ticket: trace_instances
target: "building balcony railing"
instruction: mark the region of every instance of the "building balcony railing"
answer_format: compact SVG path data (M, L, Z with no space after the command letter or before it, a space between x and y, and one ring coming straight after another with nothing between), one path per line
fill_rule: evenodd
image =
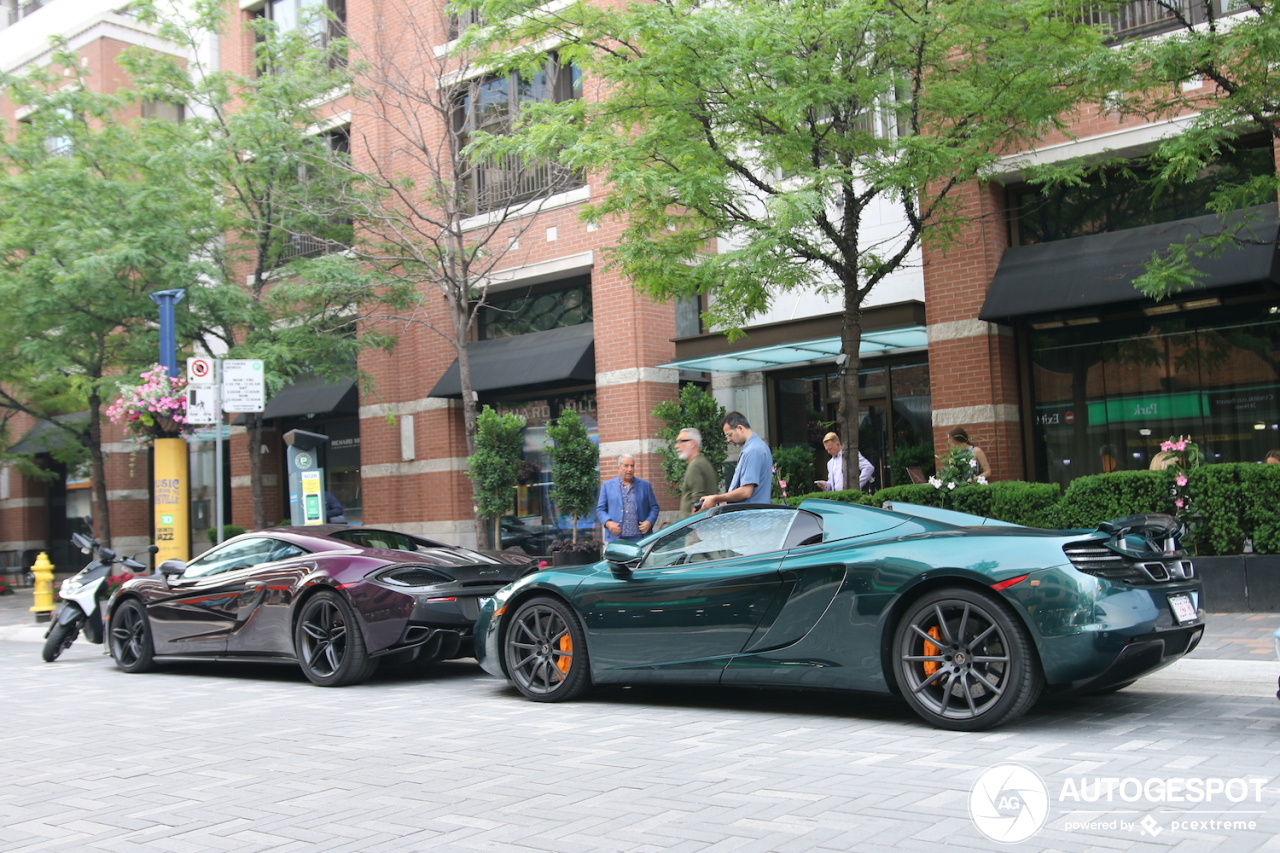
M320 257L327 254L345 251L353 247L350 239L345 240L324 238L311 235L291 235L281 252L277 260L277 265L282 265L296 259Z
M1095 8L1088 18L1090 23L1101 25L1112 32L1112 42L1126 41L1176 30L1184 26L1184 21L1194 24L1202 23L1212 17L1216 18L1240 12L1247 8L1236 0L1134 0L1114 11Z
M501 209L582 186L585 182L583 176L549 161L528 163L515 156L509 156L474 165L471 170L467 188L468 212L473 215Z

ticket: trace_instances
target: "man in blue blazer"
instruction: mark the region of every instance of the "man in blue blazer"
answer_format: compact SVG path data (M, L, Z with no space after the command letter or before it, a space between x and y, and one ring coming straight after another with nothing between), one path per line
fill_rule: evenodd
M658 518L659 508L651 486L647 481L635 476L635 459L630 453L618 456L619 476L602 484L596 511L597 518L604 528L604 541L610 542L620 538L635 539L651 531Z

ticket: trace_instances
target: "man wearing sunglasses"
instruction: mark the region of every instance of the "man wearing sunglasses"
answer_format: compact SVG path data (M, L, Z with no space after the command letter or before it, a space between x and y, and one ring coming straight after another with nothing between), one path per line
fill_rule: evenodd
M718 492L718 479L712 465L702 452L702 437L699 429L693 428L685 428L680 431L675 443L676 453L687 465L681 484L681 499L680 510L682 516L690 515L696 511L695 506L706 496Z

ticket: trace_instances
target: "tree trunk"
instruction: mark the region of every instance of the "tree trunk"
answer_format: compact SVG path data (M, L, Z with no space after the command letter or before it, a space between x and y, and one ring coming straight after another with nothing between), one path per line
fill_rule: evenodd
M844 479L846 489L857 489L859 484L860 472L858 463L859 441L859 419L860 409L859 386L861 323L860 295L855 284L845 283L845 305L842 319L841 350L846 359L840 370L839 381L841 396L839 409L842 435Z
M262 425L263 421L261 413L250 413L246 415L250 463L250 475L252 502L253 529L260 530L268 526L265 511L265 503L263 491L263 473L261 448L262 444Z
M94 393L89 399L88 448L91 459L91 478L95 508L93 520L96 540L107 548L112 548L112 534L105 471L105 456L102 449L101 399Z
M454 340L458 363L464 422L464 430L468 458L476 453L477 416L477 405L472 388L467 344L468 328L465 318L458 316L459 308L455 306L454 328L455 334ZM478 547L484 549L490 530L478 513L473 512L474 524ZM498 533L499 517L493 528L493 550L500 550L500 537Z

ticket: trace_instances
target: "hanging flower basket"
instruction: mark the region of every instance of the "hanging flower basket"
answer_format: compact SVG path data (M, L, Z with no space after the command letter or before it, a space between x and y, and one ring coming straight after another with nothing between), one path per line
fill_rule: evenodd
M193 428L186 420L186 408L185 379L168 376L163 367L158 365L140 375L141 384L124 388L120 397L106 409L107 417L114 423L122 425L133 435L147 444L158 438L179 438L192 432Z

